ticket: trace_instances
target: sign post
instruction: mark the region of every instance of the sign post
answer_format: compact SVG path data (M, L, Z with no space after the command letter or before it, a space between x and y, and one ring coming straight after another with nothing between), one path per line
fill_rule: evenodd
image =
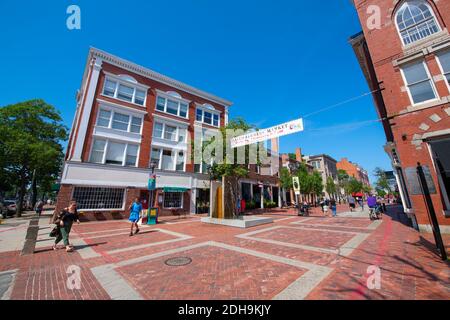
M293 177L293 187L296 197L298 209L298 213L299 215L301 214L300 197L300 184L299 177Z
M147 215L147 224L157 224L158 208L153 208L153 196L154 192L156 189L156 174L154 174L154 168L152 168L152 172L148 180L149 200L149 205Z

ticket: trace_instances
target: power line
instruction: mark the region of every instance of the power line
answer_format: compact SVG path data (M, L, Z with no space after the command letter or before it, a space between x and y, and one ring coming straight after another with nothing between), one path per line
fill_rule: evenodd
M324 112L337 107L357 100L372 94L376 92L381 90L382 89L378 89L371 91L349 99L343 101L329 106L323 108L308 114L303 117L303 118L307 118L314 115Z

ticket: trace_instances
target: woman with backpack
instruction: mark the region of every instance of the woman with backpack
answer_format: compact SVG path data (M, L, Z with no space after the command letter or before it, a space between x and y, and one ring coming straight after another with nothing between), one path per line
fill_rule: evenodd
M75 222L80 223L78 214L77 209L77 204L75 200L71 200L69 206L69 207L64 208L59 214L56 218L54 222L57 228L55 231L57 233L56 236L55 242L53 246L53 251L58 249L57 245L62 239L67 252L73 252L74 248L69 241L69 236L74 221Z

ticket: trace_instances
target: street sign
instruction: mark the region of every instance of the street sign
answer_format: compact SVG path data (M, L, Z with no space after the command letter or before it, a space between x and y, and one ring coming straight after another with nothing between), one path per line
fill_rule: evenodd
M303 119L298 119L292 121L269 128L250 133L240 136L231 139L231 147L234 148L240 147L268 140L295 133L300 132L304 130Z
M295 192L296 195L300 195L300 186L299 177L295 177L291 178L293 179L293 188Z
M148 180L148 190L151 191L155 190L156 188L156 176L155 174L151 174Z

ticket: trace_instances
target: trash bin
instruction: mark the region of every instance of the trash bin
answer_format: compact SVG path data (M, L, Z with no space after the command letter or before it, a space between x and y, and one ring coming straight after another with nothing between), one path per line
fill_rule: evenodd
M150 208L147 217L147 224L150 225L154 225L158 223L158 212L159 208Z

